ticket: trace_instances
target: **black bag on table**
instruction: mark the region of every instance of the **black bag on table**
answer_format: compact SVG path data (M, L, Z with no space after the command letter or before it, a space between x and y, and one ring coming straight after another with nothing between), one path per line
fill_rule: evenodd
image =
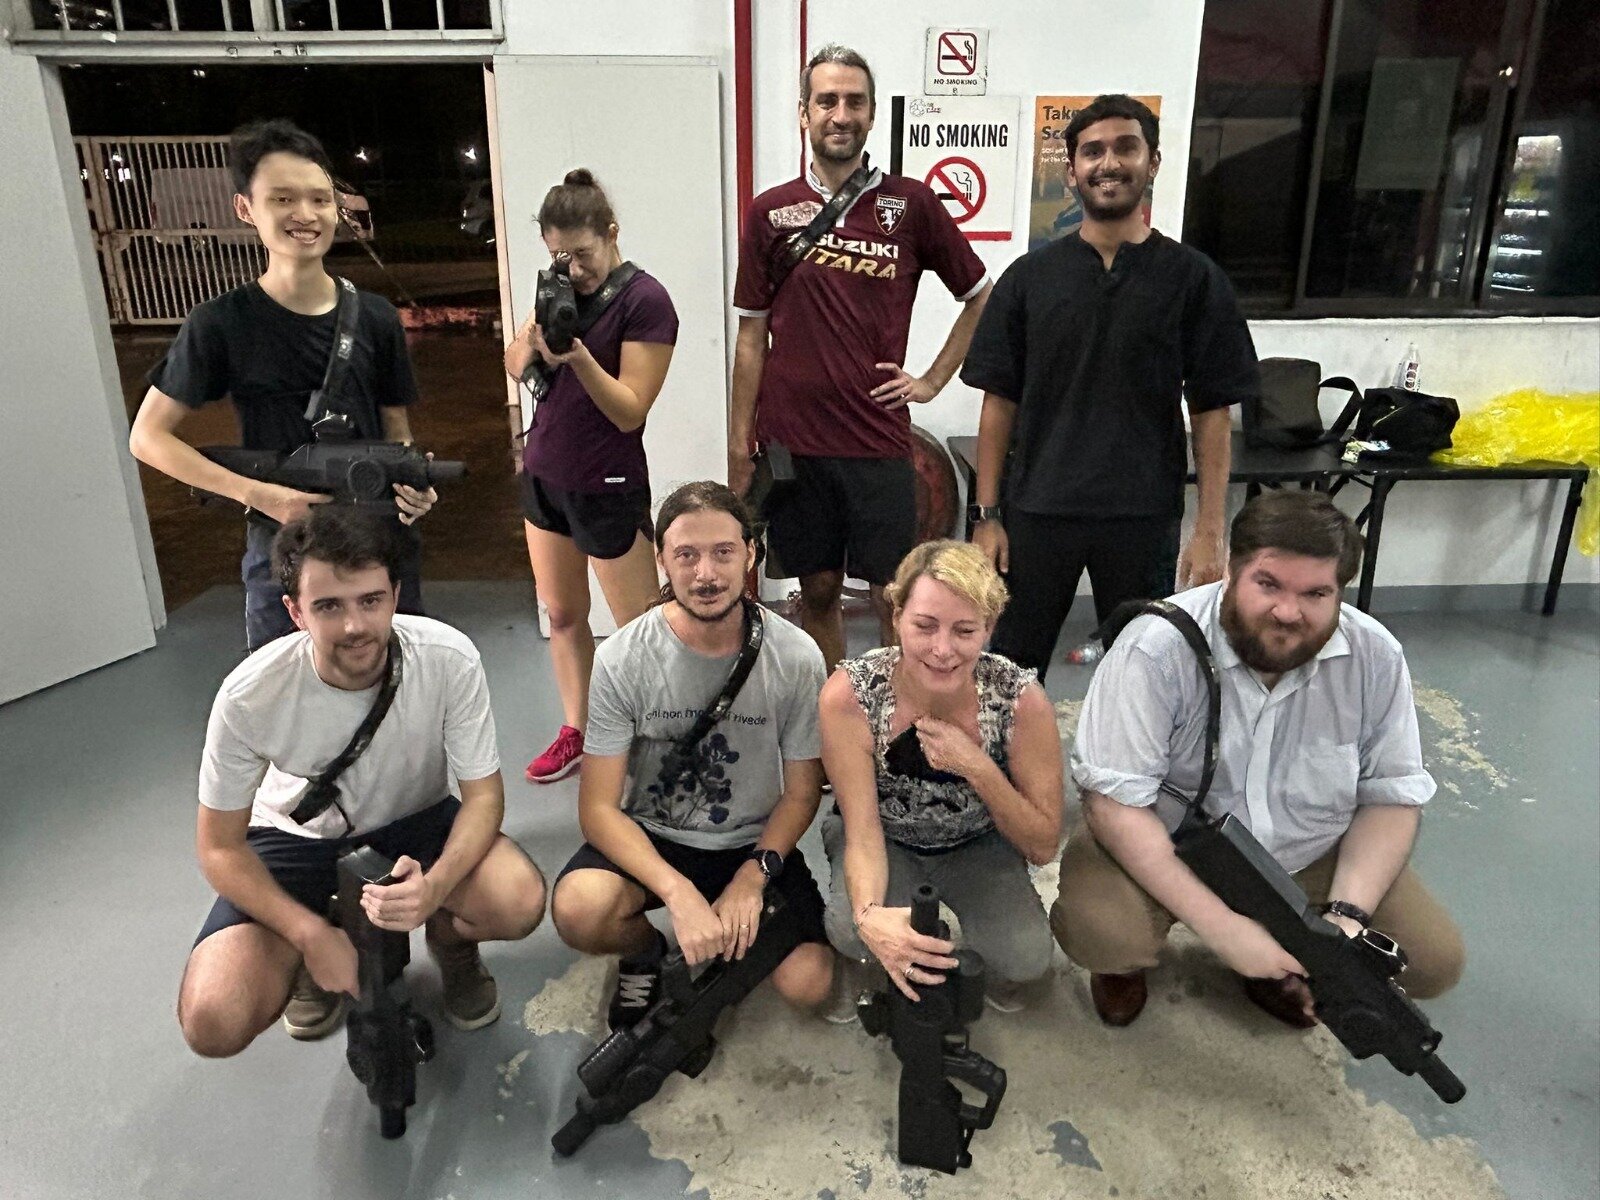
M1382 456L1387 459L1425 459L1433 453L1451 447L1453 428L1461 416L1456 399L1393 387L1373 388L1362 391L1348 378L1340 377L1326 381L1325 386L1345 386L1351 393L1351 398L1335 424L1333 432L1364 442L1385 441L1390 448Z
M1275 357L1263 359L1259 363L1261 382L1260 392L1244 404L1241 418L1246 444L1251 447L1291 450L1305 449L1327 440L1318 405L1321 371L1320 363L1304 359Z

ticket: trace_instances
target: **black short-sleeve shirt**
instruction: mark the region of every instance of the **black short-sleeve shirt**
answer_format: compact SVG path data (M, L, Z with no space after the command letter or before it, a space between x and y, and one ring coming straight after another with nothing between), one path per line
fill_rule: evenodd
M1149 517L1181 514L1187 459L1180 402L1186 397L1192 414L1240 403L1259 392L1259 371L1252 339L1226 276L1205 254L1152 230L1145 242L1123 244L1108 271L1097 250L1075 233L1025 255L1007 268L990 297L960 374L965 383L1018 404L1005 492L1005 503L1030 514L1082 517Z
M192 409L230 395L238 415L241 443L246 449L290 451L312 440L311 426L304 416L311 392L320 386L328 365L336 319L335 310L315 317L298 314L277 303L254 281L192 309L166 356L149 372L148 383ZM408 406L418 398L402 325L395 307L380 296L358 291L360 309L344 403L354 415L359 436L375 440L384 437L378 407Z

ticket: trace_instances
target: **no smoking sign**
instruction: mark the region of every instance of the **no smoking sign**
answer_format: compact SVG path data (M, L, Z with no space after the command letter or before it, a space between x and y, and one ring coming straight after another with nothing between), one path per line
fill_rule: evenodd
M964 237L970 241L1002 241L1011 239L1014 214L1019 131L1017 125L1019 103L1016 97L985 96L948 98L894 97L892 101L894 147L891 172L921 181L934 193Z
M987 61L988 29L968 28L939 28L929 27L927 31L924 95L984 96L987 90Z
M987 184L982 171L975 162L961 157L950 157L936 164L929 172L924 181L943 204L957 225L964 225L979 214L987 194Z

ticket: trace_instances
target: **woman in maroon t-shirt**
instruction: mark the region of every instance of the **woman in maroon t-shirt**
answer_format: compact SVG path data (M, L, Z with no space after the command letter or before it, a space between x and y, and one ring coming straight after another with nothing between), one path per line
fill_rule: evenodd
M589 565L591 560L608 604L619 626L642 614L660 592L651 538L649 481L642 438L646 417L664 382L678 332L678 318L663 285L641 270L634 273L566 354L552 352L532 315L505 351L505 368L515 379L524 379L537 355L545 365L548 384L526 436L520 479L527 545L538 595L549 615L551 660L563 706L565 722L553 743L527 766L526 775L531 782L548 783L564 777L580 766L594 646L590 625ZM617 243L618 227L609 201L588 170L577 169L549 191L538 214L543 239L555 259L567 262L582 324L602 287L623 262Z

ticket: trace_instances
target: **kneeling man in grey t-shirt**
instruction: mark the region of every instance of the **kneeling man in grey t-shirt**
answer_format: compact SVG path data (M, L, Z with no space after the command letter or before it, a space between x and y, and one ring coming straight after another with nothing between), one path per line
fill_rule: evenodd
M821 896L796 844L817 813L821 779L817 700L826 674L821 652L807 634L783 619L767 617L759 654L733 705L685 757L668 754L718 698L745 644L744 581L756 558L751 520L743 502L722 484L703 482L683 485L664 501L654 527L658 561L669 581L663 601L607 639L594 658L579 800L580 822L587 841L562 870L552 896L552 916L562 940L583 953L620 955L619 978L607 1015L612 1029L637 1022L657 997L665 940L643 914L664 905L687 963L742 958L757 935L764 891L770 882L781 892L808 935L771 976L776 989L792 1004L812 1009L827 999L833 958L823 929Z

